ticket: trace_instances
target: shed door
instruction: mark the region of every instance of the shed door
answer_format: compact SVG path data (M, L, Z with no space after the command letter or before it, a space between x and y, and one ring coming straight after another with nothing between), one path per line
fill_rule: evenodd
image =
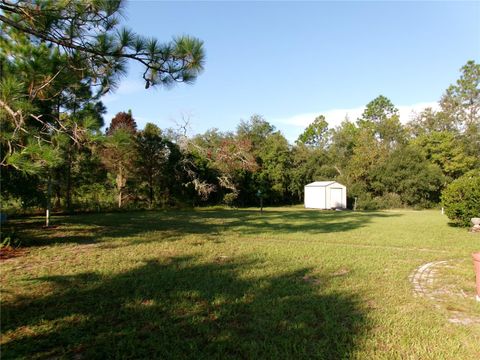
M331 207L337 208L341 208L343 207L342 200L342 189L340 188L331 188Z

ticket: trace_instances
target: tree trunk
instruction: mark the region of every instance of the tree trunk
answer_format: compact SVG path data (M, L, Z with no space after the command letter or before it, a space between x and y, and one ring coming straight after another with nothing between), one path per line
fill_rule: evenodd
M121 208L122 206L122 190L125 184L125 181L123 175L123 170L121 166L118 171L117 178L116 178L118 194L118 208Z
M71 212L72 205L71 204L71 189L72 185L71 182L71 178L72 158L71 150L70 148L67 154L67 164L66 185L66 208L68 212Z
M154 193L153 184L153 177L151 174L149 177L149 203L150 209L153 208Z
M52 187L51 176L49 172L48 177L47 193L46 206L46 227L48 227L50 222L50 218L51 202L51 197Z
M340 176L342 176L342 172L338 166L336 165L334 165L335 170L337 171Z
M122 206L122 191L121 187L118 191L118 208L121 208Z

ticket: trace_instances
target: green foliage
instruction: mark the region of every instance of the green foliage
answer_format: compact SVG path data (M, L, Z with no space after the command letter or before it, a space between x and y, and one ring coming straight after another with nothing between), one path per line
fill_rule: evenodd
M348 159L345 172L348 172L351 182L363 182L369 186L372 180L371 177L372 170L378 163L382 162L387 154L382 146L375 138L373 131L368 127L363 127L358 130L356 142L351 155Z
M414 147L409 146L395 150L384 162L374 167L372 174L372 188L374 192L380 195L391 193L398 194L403 204L410 206L423 207L430 207L439 202L438 196L444 182L444 179L440 169L437 165L429 163L420 151Z
M126 190L127 184L127 180L131 177L134 172L133 164L136 157L135 137L127 130L120 128L115 131L109 136L107 136L103 145L102 156L102 161L107 168L115 177L115 182L118 198L118 207L121 208L124 198L124 190Z
M362 118L357 121L360 128L367 128L372 130L377 138L381 141L382 145L388 148L393 148L398 144L403 144L405 140L406 134L400 122L398 110L389 99L381 95L369 103L368 103L362 115Z
M72 61L89 61L89 70L93 73L92 81L99 80L104 87L103 92L115 83L115 76L122 75L125 70L125 61L129 58L139 62L146 67L143 77L147 87L160 84L170 85L176 82L192 82L203 68L204 61L203 42L191 36L176 37L171 42L161 43L155 39L146 38L126 28L120 28L118 16L121 12L125 2L120 0L98 1L53 1L37 0L32 2L28 1L8 2L1 6L4 14L0 15L4 28L11 33L10 37L15 38L13 31L30 36L43 42L54 51L62 49Z
M88 80L91 74L86 68L86 64L74 59L70 61L67 55L49 47L44 43L37 44L33 39L2 22L3 36L0 36L0 65L9 75L4 77L4 71L0 72L0 86L2 94L0 109L2 113L2 129L8 135L1 141L6 153L2 161L3 166L9 165L30 173L41 172L57 165L51 158L51 152L59 152L58 141L62 134L66 134L78 143L85 141L87 132L83 130L87 118L95 116L100 124L101 104L92 99L92 93ZM43 161L38 161L43 157Z
M440 103L442 110L451 116L454 120L459 129L471 127L478 129L480 118L480 64L476 64L474 60L469 60L461 69L461 75L454 85L451 85L446 91L442 98Z
M106 211L114 208L116 204L116 200L111 188L110 188L103 183L96 183L90 184L83 185L75 189L74 206L75 210L86 211Z
M351 183L343 182L347 184L347 207L353 209L355 202L356 197L357 210L376 210L382 208L382 204L378 202L379 198L374 198L373 194L367 190L367 186L365 182L358 181Z
M297 201L303 201L304 186L309 183L318 180L329 180L331 177L325 175L322 170L324 170L326 165L330 163L327 153L322 149L309 147L302 144L300 144L293 148L291 158L291 166L289 170L290 184L289 189L293 198Z
M470 61L463 69L460 80L448 90L442 101L440 111L425 110L406 126L399 122L398 111L388 98L380 96L368 103L361 119L354 123L345 119L340 126L329 130L325 117L318 116L293 145L261 115L254 115L239 124L235 132L223 132L213 129L189 138L184 130L162 129L150 123L139 131L130 112L116 114L104 136L100 129L106 109L87 85L93 73L67 75L71 58L42 45L34 47L27 36L8 29L17 36L17 44L7 43L0 51L8 60L0 63L10 74L0 79L0 98L6 106L0 106L2 126L1 151L5 155L2 176L2 198L11 210L36 209L51 201L54 210L97 210L111 209L116 201L118 207L132 208L211 205L225 203L231 206L259 206L257 191L261 189L264 206L302 203L305 184L315 181L335 180L347 186L348 206L353 207L354 197L358 200L358 209L375 209L408 207L419 208L437 206L443 187L469 170L480 168L480 133L476 127L476 65ZM133 40L134 34L123 29L119 34L122 45L152 50L159 46L158 42ZM106 49L114 45L115 40L105 36L99 40ZM59 106L48 98L60 90ZM187 55L189 45L180 41L182 54ZM26 101L27 88L35 92L32 100ZM27 133L16 127L16 121L28 127ZM27 61L27 54L33 53L32 61ZM24 112L29 112L32 116L24 117ZM51 196L45 194L49 187Z
M224 203L228 206L232 207L233 206L235 201L238 197L238 194L234 192L230 192L230 193L225 194L223 198Z
M7 230L5 230L2 225L2 229L0 231L0 239L1 237L0 249L12 247L13 248L20 247L22 243L15 229L16 228L10 228Z
M307 211L297 207L265 208L262 215L257 209L228 209L214 208L190 210L126 212L111 214L82 214L62 217L62 225L48 230L36 226L35 219L14 219L22 236L31 240L32 248L13 261L2 261L2 359L80 358L85 359L186 359L346 359L476 359L478 354L479 335L475 324L461 326L445 325L447 315L477 319L479 305L473 301L474 282L470 255L479 245L462 229L447 226L439 211L353 212ZM453 260L443 267L436 267L441 288L425 287L437 292L439 311L426 308L423 299L413 296L406 276L423 264L448 257Z
M8 158L8 165L10 165L17 169L20 169L28 174L38 174L45 171L45 169L57 166L63 160L57 148L36 142L32 139L24 146L22 150L12 153Z
M357 198L357 209L360 210L377 210L381 208L381 207L377 200L373 198L371 194L367 192L362 192Z
M458 134L458 132L454 123L452 117L443 111L435 111L430 108L427 108L421 112L413 119L408 123L407 128L411 135L415 137L431 134L437 132L450 132Z
M374 123L380 123L386 119L398 114L398 111L390 100L384 96L382 94L367 104L361 119L365 121L370 121Z
M161 130L154 124L148 123L143 131L139 133L136 139L136 158L134 161L139 190L136 192L145 194L151 208L159 201L160 192L170 188L169 178L175 177L175 170L172 166L172 160L178 160L173 158L179 150L173 152L175 145L161 137Z
M480 170L476 169L469 172L452 182L442 193L442 205L445 209L445 212L449 219L455 223L462 226L471 226L470 219L474 217L480 217Z
M136 34L132 30L120 27L118 17L121 13L124 2L119 0L69 1L34 0L30 1L2 1L0 17L0 123L2 130L2 155L1 166L12 166L31 173L56 166L46 161L30 164L32 155L39 157L41 152L46 153L45 147L51 146L54 150L58 150L51 136L66 132L78 146L87 140L83 122L87 118L96 120L97 129L104 124L100 114L106 110L99 101L100 97L117 88L120 78L125 75L127 61L136 61L144 67L143 78L147 88L154 85L170 86L179 82L191 83L202 72L204 61L203 42L190 36L182 36L165 43ZM37 147L30 147L33 142L37 143Z
M429 133L425 133L414 139L412 143L419 148L432 163L436 164L442 169L443 173L451 179L457 178L473 167L477 160L474 156L468 155L464 144L461 140L459 135L448 131L436 131Z
M303 133L298 136L297 143L303 144L314 147L325 148L329 142L329 133L328 124L323 115L320 115L307 127Z
M359 129L355 125L355 124L345 119L340 125L332 131L331 143L328 149L328 155L331 165L336 171L339 177L343 179L344 182L348 182L346 178L349 178L345 172L358 142Z
M249 140L252 144L253 149L255 156L263 144L268 136L275 132L275 127L269 123L260 115L254 113L248 121L240 121L240 124L238 125L236 133L239 138L243 140Z
M375 206L378 209L395 209L404 208L405 204L400 195L396 193L385 193L382 195L374 198ZM414 206L423 207L425 206L415 204Z
M263 188L269 189L265 195L269 203L281 203L286 198L290 179L291 163L291 154L288 142L280 132L275 132L267 137L259 154L261 165L258 176Z
M1 171L0 182L1 202L3 211L14 212L17 210L25 210L29 208L35 208L43 206L45 203L45 195L43 191L43 183L40 177L36 175L29 175L12 167L7 167Z
M446 114L459 132L463 133L464 141L468 154L477 158L477 166L480 166L480 131L480 65L470 59L461 69L461 75L459 79L446 90L440 102L442 112Z

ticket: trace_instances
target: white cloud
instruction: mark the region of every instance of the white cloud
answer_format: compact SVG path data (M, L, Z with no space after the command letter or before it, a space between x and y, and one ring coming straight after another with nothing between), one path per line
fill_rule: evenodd
M431 108L434 110L439 110L440 108L438 102L426 102L422 103L419 103L412 105L399 106L397 107L399 111L400 115L400 121L404 124L412 120L415 115L418 114L426 108Z
M290 125L295 127L306 128L318 115L324 115L331 128L338 126L346 117L353 122L357 120L357 118L361 117L365 107L337 109L331 109L322 111L298 114L285 118L281 118L272 120L273 123ZM404 124L411 120L415 114L420 112L425 108L430 107L435 110L438 109L438 102L424 102L415 104L397 106L400 116L400 121Z

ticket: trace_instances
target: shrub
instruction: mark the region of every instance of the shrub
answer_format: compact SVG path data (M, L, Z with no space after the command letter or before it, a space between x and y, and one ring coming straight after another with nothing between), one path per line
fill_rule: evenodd
M373 170L371 175L373 180L370 185L375 192L382 195L382 199L378 199L380 207L385 208L398 207L403 204L407 206L418 208L430 208L439 203L439 196L445 180L440 167L429 162L422 153L421 150L413 146L406 146L396 150L383 162L377 165ZM399 199L393 196L389 193L399 194Z
M238 196L238 193L234 192L229 193L225 194L223 199L225 204L230 207L231 207L235 204L234 203Z
M364 194L360 194L357 198L357 210L376 210L380 209L378 202L368 193L362 193Z
M442 204L449 219L456 224L462 226L470 226L470 219L474 217L480 217L480 170L477 169L469 172L452 182L442 193Z
M385 193L384 195L375 198L378 208L383 209L394 209L403 208L404 206L400 195L395 193Z
M10 229L6 230L2 229L0 232L1 241L0 245L0 249L4 248L13 247L19 247L21 244L21 242L15 230L16 229Z
M97 183L95 184L81 185L74 193L73 201L74 205L77 210L86 211L99 211L109 209L115 209L117 206L113 191L102 184Z

